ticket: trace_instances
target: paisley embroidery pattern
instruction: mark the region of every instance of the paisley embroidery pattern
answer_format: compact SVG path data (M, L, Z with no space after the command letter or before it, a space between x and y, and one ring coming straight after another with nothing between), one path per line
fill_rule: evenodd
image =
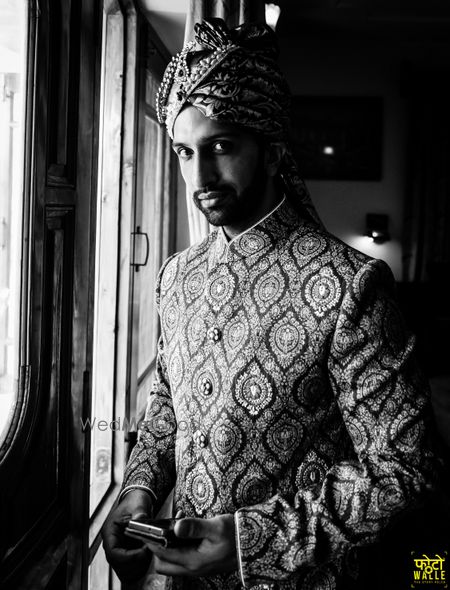
M169 371L171 384L172 382L175 388L180 384L183 377L183 364L182 355L178 347L171 355L169 362Z
M275 358L284 370L293 363L296 357L305 347L307 340L306 332L294 315L292 311L288 311L285 316L280 319L273 327L269 335L270 348L273 353Z
M254 297L259 310L262 314L268 311L269 308L277 302L285 291L285 280L278 264L276 266L260 277L254 288Z
M236 280L232 273L231 274L225 265L221 265L218 272L215 272L207 288L207 300L215 313L226 305L234 294Z
M245 346L249 337L249 325L245 314L242 311L235 315L226 326L224 331L225 351L228 361L232 362L236 356Z
M193 504L195 506L196 514L200 516L206 513L207 509L213 504L216 493L214 482L208 472L206 465L202 461L197 465L197 469L187 474L186 483L187 496Z
M179 309L175 298L173 298L170 304L166 309L164 314L162 320L165 330L167 334L167 338L170 340L178 327L179 317Z
M234 483L235 491L235 495L240 498L243 505L252 505L257 504L268 498L272 495L272 485L269 477L260 463L256 461L252 461L243 471L239 476Z
M183 288L187 302L191 302L202 293L206 280L206 268L197 268L193 273L189 274L185 281L184 280Z
M236 244L244 256L251 256L263 251L270 243L265 238L263 235L253 234L252 236L246 233L241 236L237 238L237 242Z
M316 314L320 317L324 316L326 312L336 306L341 298L341 290L339 282L331 267L325 267L311 277L307 283L305 295L308 302Z
M162 294L168 291L171 287L177 275L177 268L178 262L177 258L171 258L166 265L166 271L161 281L161 292Z
M283 413L273 423L268 426L266 434L266 445L277 459L287 464L295 451L299 446L303 437L303 427L296 417L287 413Z
M312 486L318 486L324 481L328 468L326 463L315 451L311 450L306 454L304 459L297 472L295 481L298 489L306 489Z
M211 432L212 450L215 455L218 464L224 467L228 467L242 450L244 442L241 427L225 414L220 417L213 426Z
M197 315L193 315L190 319L187 325L187 340L190 351L190 354L193 354L200 349L203 344L206 337L207 330L206 325L204 320L201 316Z
M236 401L244 407L251 416L256 416L262 413L263 410L268 407L273 399L273 391L270 383L268 379L264 374L259 364L253 362L248 369L244 370L240 376L236 379Z
M187 516L211 517L222 513L235 513L239 546L239 571L248 588L262 585L279 590L299 588L334 590L345 571L348 552L355 544L373 542L398 512L414 504L433 477L434 459L427 443L425 421L429 406L425 386L413 355L413 341L407 337L391 294L393 282L383 263L357 253L314 225L301 221L287 200L272 215L228 245L217 230L202 243L171 258L161 270L157 295L162 326L155 385L149 397L146 418L126 469L123 488L136 485L151 489L157 511L174 486L174 510L182 509ZM203 590L235 590L243 587L237 573L192 580L173 578L173 588Z

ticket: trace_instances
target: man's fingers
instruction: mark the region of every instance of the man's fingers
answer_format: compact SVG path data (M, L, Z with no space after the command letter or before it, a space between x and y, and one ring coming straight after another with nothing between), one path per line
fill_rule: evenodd
M116 563L127 563L148 562L150 559L150 553L149 549L145 546L138 549L133 549L115 548L112 552L114 559Z
M212 519L184 518L175 524L174 531L176 535L181 538L186 538L199 539L211 536L216 532Z
M131 516L131 520L146 521L144 520L148 519L148 513L140 511L136 511L138 512L133 512L133 514Z
M115 549L112 554L114 562L114 569L122 582L135 582L144 576L148 570L150 564L151 556L149 550L145 547L140 549L128 550L120 548Z
M150 541L146 541L146 545L148 549L154 556L171 563L183 563L187 562L191 558L187 554L192 551L192 548L168 548L164 547L157 543L153 543Z
M174 563L168 562L159 558L159 557L155 556L154 562L154 566L155 572L161 574L171 576L183 576L189 573L188 572L185 566Z

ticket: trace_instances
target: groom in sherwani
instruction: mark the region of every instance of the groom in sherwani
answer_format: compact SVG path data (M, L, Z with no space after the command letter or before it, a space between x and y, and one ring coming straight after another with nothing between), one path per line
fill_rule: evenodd
M215 229L205 240L168 259L159 273L157 293L161 330L155 385L150 393L145 420L127 466L118 506L105 525L104 540L107 557L123 579L141 576L148 565L148 549L154 554L156 571L167 575L172 588L195 589L280 588L328 589L358 587L357 547L373 544L398 516L414 508L433 488L436 463L428 436L429 403L427 386L416 364L413 339L408 335L394 299L394 282L388 266L347 246L325 230L298 175L289 142L289 90L276 62L276 41L269 27L248 24L230 31L221 20L213 19L196 26L196 39L169 63L158 96L158 116L170 135L189 194ZM173 488L175 513L182 517L174 530L179 537L199 541L180 549L127 548L122 525L130 516L155 516Z

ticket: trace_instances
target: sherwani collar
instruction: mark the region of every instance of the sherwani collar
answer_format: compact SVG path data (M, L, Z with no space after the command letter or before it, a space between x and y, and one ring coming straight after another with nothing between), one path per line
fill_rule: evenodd
M259 258L262 253L284 243L290 234L293 228L298 227L300 219L298 214L290 204L285 196L282 201L273 209L252 226L239 234L229 241L222 227L217 230L217 236L215 242L215 246L216 262L223 262L230 261L236 258L246 258L256 256Z

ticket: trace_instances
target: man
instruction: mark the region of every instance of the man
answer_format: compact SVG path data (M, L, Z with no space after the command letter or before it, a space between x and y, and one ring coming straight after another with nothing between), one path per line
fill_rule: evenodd
M357 578L354 548L374 543L399 515L414 507L431 490L436 464L427 438L428 402L425 384L415 365L413 341L407 337L393 298L393 279L386 265L350 248L324 230L296 170L288 143L288 88L277 66L274 35L266 26L246 25L230 31L219 18L196 25L196 43L188 45L168 66L158 97L158 115L168 128L190 196L215 229L204 241L169 259L160 271L157 293L162 332L157 363L157 378L148 402L146 420L128 463L119 502L104 528L104 543L107 557L124 580L143 575L152 549L156 571L170 576L174 588L210 589L261 588L348 588ZM174 510L181 518L174 531L187 544L178 549L128 548L122 530L129 517L154 516L174 487Z

